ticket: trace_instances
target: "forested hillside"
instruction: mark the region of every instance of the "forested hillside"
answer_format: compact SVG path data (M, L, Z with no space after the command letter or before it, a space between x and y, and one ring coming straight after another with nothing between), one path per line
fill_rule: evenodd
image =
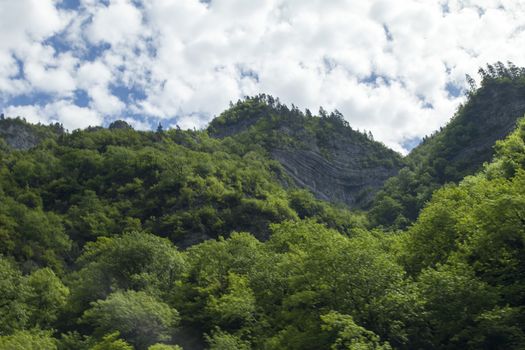
M469 99L446 128L429 138L405 160L365 134L351 129L337 112L315 115L287 107L265 94L238 102L212 122L207 130L140 132L121 121L102 127L66 132L59 126L31 125L20 119L1 120L0 162L0 349L78 350L257 349L525 349L525 120L515 116L525 85L522 71L510 73L510 69L485 77L482 87L471 90ZM399 176L389 179L368 212L348 207L367 204L383 182L403 167ZM383 230L387 227L407 227L403 230Z
M389 179L374 201L369 216L373 225L380 225L393 228L404 228L416 219L420 211L436 189L447 183L456 183L466 176L471 175L480 170L484 162L490 161L493 154L493 146L497 140L505 138L515 127L517 119L525 115L525 70L510 63L506 65L499 62L493 65L487 65L486 69L480 69L481 86L477 88L472 78L468 77L471 85L467 100L458 110L447 126L422 140L421 144L411 151L405 159L407 166L401 170L398 176Z

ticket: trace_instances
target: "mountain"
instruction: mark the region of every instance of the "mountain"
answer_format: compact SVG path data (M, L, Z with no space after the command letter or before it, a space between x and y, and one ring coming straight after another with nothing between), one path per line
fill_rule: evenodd
M497 143L495 159L475 175L436 191L413 225L406 231L384 233L381 229L367 230L349 213L313 198L308 192L280 187L279 163L266 159L260 145L237 143L233 138L213 139L203 132L174 131L155 133L122 128L76 131L26 151L0 148L0 349L88 350L95 349L150 350L184 350L259 349L277 350L358 349L390 350L395 349L523 349L525 345L525 279L524 230L525 210L525 120L509 137ZM173 242L204 232L210 238L181 251ZM269 233L263 242L255 237L265 225ZM249 231L228 233L239 228Z
M28 150L6 147L1 154L0 196L4 202L0 207L0 214L15 221L6 221L7 232L3 241L12 243L0 248L0 253L13 255L20 259L38 264L61 255L73 242L79 247L101 235L118 234L135 229L143 229L168 238L182 247L187 247L205 240L229 235L232 231L250 231L262 240L269 238L269 224L296 218L312 218L345 232L352 227L362 225L360 215L315 199L310 193L295 186L281 187L286 175L279 163L269 158L261 147L254 143L237 141L230 138L222 140L209 137L206 131L193 131L171 130L164 132L137 132L123 122L115 122L108 128L95 127L57 135L51 132L47 138L41 139L41 131L49 131L45 127L32 125L20 120L6 120L0 122L0 127L8 126L0 134L7 135L7 142L15 146L37 144ZM39 221L38 227L47 230L34 235L27 243L33 247L29 252L10 248L25 239L25 226L20 224L26 219ZM23 132L12 135L13 128Z
M319 199L335 203L342 203L352 208L365 206L387 179L397 174L403 163L401 156L373 139L371 135L353 130L338 111L329 114L321 109L318 116L314 116L307 110L305 114L294 107L290 109L271 96L261 95L238 102L211 122L208 131L211 136L218 138L231 137L241 143L255 143L262 146L269 156L281 164L285 172L295 185L309 190Z
M3 140L6 145L14 149L23 150L27 150L36 146L43 140L48 139L55 139L60 135L64 133L63 127L59 124L46 125L38 124L38 125L25 122L22 118L4 118L4 114L0 119L0 141Z
M316 115L284 106L270 96L250 97L231 106L204 131L136 131L123 121L112 123L109 128L95 127L65 133L60 126L32 125L21 119L0 121L0 241L0 350L22 349L35 350L182 350L209 350L426 349L525 349L525 136L525 118L514 124L523 104L524 71L497 65L484 71L482 87L470 91L468 100L448 125L430 137L404 159L365 134L351 129L337 112ZM365 206L384 180L401 169L378 192L367 213L357 205Z
M424 138L422 143L411 151L405 159L407 166L401 170L399 174L386 182L384 187L376 196L369 215L373 225L380 225L392 227L404 227L415 220L420 210L430 198L433 191L448 183L456 183L466 176L471 175L480 170L485 162L492 158L496 141L504 139L516 126L517 120L525 115L525 71L511 65L507 67L498 62L496 68L490 64L486 71L481 68L482 83L480 88L474 88L469 92L467 101L461 106L447 125L429 137Z

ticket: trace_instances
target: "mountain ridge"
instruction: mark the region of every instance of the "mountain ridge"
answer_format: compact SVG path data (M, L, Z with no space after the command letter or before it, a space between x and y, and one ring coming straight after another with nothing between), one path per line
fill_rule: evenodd
M480 88L473 87L468 93L467 102L459 107L455 115L444 127L427 137L407 155L403 157L382 144L374 141L372 135L354 130L337 110L330 113L321 108L317 117L308 110L303 112L293 105L289 107L280 103L279 99L263 94L240 100L211 121L205 131L213 138L219 139L232 138L245 148L258 147L266 152L267 156L280 163L284 171L279 180L284 187L296 186L309 190L319 199L357 209L371 209L371 221L376 225L403 227L413 221L433 191L446 182L455 182L479 170L484 162L488 161L493 153L492 147L496 141L505 137L514 127L517 119L525 113L525 83L523 70L499 65L498 71L494 68L480 71L483 78ZM19 119L0 120L0 138L16 149L27 149L35 146L45 138L56 138L65 132L58 123L48 126L28 124ZM131 128L128 124L122 121L115 121L108 129ZM403 199L407 194L412 197ZM95 127L88 130L99 130Z
M251 142L260 144L268 153L270 157L278 161L295 183L310 190L317 198L336 203L343 203L351 207L363 207L388 178L396 174L402 165L401 156L373 139L370 135L353 130L338 111L328 113L321 108L318 116L314 116L308 110L303 113L294 106L290 109L271 96L261 95L240 101L211 122L207 130L213 138L233 137L242 142Z
M525 69L516 70L510 63L508 67L501 64L495 64L500 68L496 69L490 64L487 69L490 74L481 69L482 82L479 88L473 86L468 93L467 100L457 111L449 123L429 137L425 137L420 145L414 148L404 159L407 165L398 175L386 181L384 187L375 198L370 211L370 218L373 224L396 228L403 228L413 222L434 191L446 183L456 183L466 176L481 170L484 163L491 160L496 142L503 139L515 129L517 121L525 115Z
M444 349L525 349L525 297L525 117L504 140L496 142L494 158L478 172L434 191L440 175L456 175L470 172L480 160L446 170L441 162L431 162L438 155L457 157L457 150L477 139L489 143L485 133L471 131L493 120L502 128L485 130L495 137L507 129L501 115L488 115L484 123L467 123L469 106L460 109L454 119L415 153L421 162L408 161L346 125L341 114L320 112L318 117L288 109L278 115L252 97L225 111L235 117L245 116L235 108L254 112L256 117L244 124L236 120L217 137L211 131L159 130L155 132L135 131L124 122L38 138L35 147L17 150L0 141L0 349L90 350L101 349L144 350L199 350L262 349L266 350L371 349L377 350ZM387 180L368 213L316 199L306 188L290 177L295 166L317 178L321 168L331 177L350 147L355 164L363 163L367 172L392 158L406 163L398 175ZM413 223L399 221L399 214L414 195L424 206ZM32 126L19 119L0 123L14 123L25 132L50 131L52 127ZM519 98L511 94L508 98L485 101L496 109L508 107ZM400 225L401 231L374 221L382 208L385 221ZM297 165L279 151L291 153ZM509 122L517 111L510 107ZM387 198L395 190L401 196ZM17 139L14 146L28 145ZM503 80L503 84L523 83Z

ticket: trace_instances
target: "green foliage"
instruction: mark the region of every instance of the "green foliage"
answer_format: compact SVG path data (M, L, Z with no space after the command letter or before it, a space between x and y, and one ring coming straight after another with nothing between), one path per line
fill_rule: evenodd
M524 148L520 146L525 139L522 120L517 130L504 141L499 142L495 161L485 167L485 171L474 177L468 177L458 185L445 187L437 192L412 228L408 231L401 256L409 272L417 277L416 284L418 298L424 302L422 316L426 328L433 330L425 337L429 343L420 345L429 348L493 348L518 349L524 346L525 333L514 325L523 323L523 297L525 290L525 256L523 252L525 205L525 164L519 161Z
M351 350L355 349L372 350L388 350L392 349L387 343L381 344L378 336L372 332L356 324L351 316L346 315L342 315L336 312L331 312L320 317L324 323L321 330L335 333L335 341L330 348L334 350L340 350L347 349Z
M448 125L429 137L424 138L422 143L410 152L406 158L407 166L396 176L388 180L381 191L377 194L370 211L369 218L373 226L382 226L388 228L405 228L415 221L420 211L430 199L434 191L448 183L459 183L465 176L472 175L482 169L484 163L490 161L493 154L500 146L493 147L494 143L508 135L525 111L521 97L525 91L525 70L516 67L510 63L506 66L499 62L485 70L481 68L482 83L481 88L468 92L468 100L460 107ZM517 165L523 164L523 146L516 134L504 142L517 159L499 159L507 169L500 170L510 175Z
M525 121L520 122L516 131L496 146L496 157L482 172L438 189L440 179L462 175L465 169L441 156L425 164L426 148L434 148L427 145L415 153L423 165L405 169L388 183L368 215L373 224L400 228L415 222L404 231L368 230L365 216L315 199L309 192L280 185L287 182L279 165L269 160L266 152L272 141L281 147L301 148L300 137L285 137L271 130L279 123L305 122L301 133L313 133L328 151L332 132L352 133L339 114L320 111L321 119L286 108L268 96L243 100L211 124L210 132L225 134L237 126L247 131L237 138L211 139L206 132L173 130L151 133L137 132L118 122L110 129L94 128L56 136L25 152L0 146L0 349L57 349L62 350L123 349L181 349L176 343L220 349L308 350L330 349L525 349L525 251ZM458 131L434 138L452 152L473 130L455 125ZM513 76L494 78L484 84L522 84ZM381 161L380 148L370 161ZM462 113L473 113L468 105ZM447 146L452 139L460 143Z
M417 285L419 289L420 296L425 302L425 311L424 316L429 328L434 330L426 339L432 346L448 344L449 347L460 348L468 341L475 330L471 329L475 316L488 309L498 301L498 296L487 284L477 279L468 266L462 265L446 265L440 266L437 270L431 269L424 270L419 277Z
M1 298L0 309L0 335L6 335L11 333L18 329L23 329L28 322L30 315L29 307L24 302L23 297L25 286L23 283L22 275L12 262L5 258L0 256L0 294Z
M32 272L24 281L27 287L27 293L25 296L25 303L27 304L32 315L31 319L31 323L42 328L50 328L57 319L59 313L63 310L66 305L67 299L69 295L69 290L49 267Z
M92 301L99 299L105 299L113 290L118 289L126 290L130 289L148 291L151 295L165 296L175 285L185 270L185 260L173 244L166 239L142 232L132 232L120 236L111 238L103 237L86 245L84 252L78 260L79 270L72 275L72 305L75 311L82 310Z
M162 344L158 343L160 344L155 344L148 347L148 350L183 350L180 346L176 345L172 345Z
M98 342L89 349L91 350L133 350L132 346L123 340L119 338L120 334L118 331L113 333L106 335Z
M17 202L13 199L9 197L2 197L0 203L0 236L4 243L0 248L0 253L7 255L13 256L21 261L27 261L36 264L48 265L58 270L62 269L62 262L66 252L70 249L71 242L65 233L60 219L56 214L44 212L41 208L31 208Z
M232 335L228 333L219 330L212 332L212 336L207 336L206 338L209 344L209 350L228 350L232 349L245 350L250 350L251 348L249 343L240 339L239 337Z
M17 330L26 329L34 327L45 329L50 329L65 306L69 291L51 269L46 268L35 271L29 275L23 276L16 266L8 260L0 256L0 294L2 297L0 305L0 335L5 335L10 334Z
M58 342L58 350L90 350L90 348L93 344L93 339L89 336L82 335L77 331L62 333Z
M50 333L36 330L30 331L18 331L11 335L5 336L0 336L0 350L57 350L56 340L52 338Z
M187 279L183 280L181 289L174 295L176 307L180 310L183 320L188 320L193 327L213 332L216 326L228 333L225 342L233 337L244 342L250 342L254 348L281 349L314 349L326 347L329 341L328 336L319 336L321 329L321 313L334 310L353 315L363 322L373 322L372 311L362 307L373 303L402 281L403 272L386 250L387 243L367 231L355 231L353 237L349 238L312 220L296 222L292 221L273 225L271 239L263 244L247 234L234 234L228 240L209 241L193 247L188 252L190 267Z
M237 328L246 323L253 322L256 306L253 291L249 288L247 278L233 273L228 274L228 286L226 292L219 297L210 296L208 303L206 312L210 314L213 323L220 326L231 329Z
M294 190L289 192L290 203L290 207L297 212L297 214L301 219L312 218L316 219L317 222L325 224L327 227L335 229L340 232L348 235L352 235L353 230L357 228L365 228L367 221L365 215L361 215L355 212L351 212L347 208L335 206L323 201L316 200L312 194L305 190Z
M116 292L112 294L106 299L92 303L92 307L86 311L82 317L83 321L95 327L95 332L99 334L103 334L109 331L118 331L124 339L128 341L139 349L145 349L149 346L160 341L169 340L170 336L170 329L178 323L179 319L177 311L171 308L166 304L143 292L128 291L124 292Z

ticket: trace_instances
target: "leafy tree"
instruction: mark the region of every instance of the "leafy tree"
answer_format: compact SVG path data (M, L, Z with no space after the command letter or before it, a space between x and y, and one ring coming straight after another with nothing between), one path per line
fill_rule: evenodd
M87 323L94 326L96 333L103 334L109 331L118 331L124 339L128 341L139 349L145 349L149 346L160 341L169 340L172 329L177 324L179 320L177 311L171 308L166 304L143 292L127 291L125 292L116 292L112 294L105 300L100 300L93 303L91 308L84 312L82 320Z
M148 290L153 295L166 295L180 278L186 268L184 259L171 242L166 239L142 232L132 232L120 236L111 238L103 237L94 242L87 245L83 255L79 259L78 263L80 268L72 277L72 300L74 309L84 309L90 301L98 299L105 299L113 290L118 289Z
M207 311L211 315L213 324L218 325L227 329L234 329L238 328L244 324L249 323L254 321L255 307L256 309L255 297L248 284L248 280L244 277L231 273L228 276L228 288L226 292L219 297L211 296L208 302Z
M356 324L351 316L346 315L342 315L336 312L331 312L320 317L324 323L321 330L334 333L335 341L330 348L334 350L343 349L347 349L388 350L392 349L388 343L381 343L379 337L375 334Z
M0 336L0 350L57 350L56 340L52 338L50 333L36 330L30 331L18 331L11 335L4 336Z
M240 339L240 338L231 334L219 330L215 330L217 331L212 332L211 336L207 336L207 340L209 344L209 350L228 350L232 349L245 350L250 350L251 348L249 343Z
M106 335L98 342L92 347L91 346L90 350L133 350L132 346L123 340L119 338L120 334L118 331L113 333Z
M24 297L25 302L29 307L31 314L31 324L44 328L50 328L56 320L59 314L65 307L69 294L69 290L49 267L35 271L27 276L24 282L27 287L27 293Z
M0 336L11 334L18 329L23 329L29 321L30 315L30 311L28 306L24 301L23 297L26 287L23 283L22 274L10 260L0 256L0 294L1 298L0 307Z
M10 261L0 256L0 295L2 295L0 306L0 335L5 335L12 334L14 331L37 327L46 329L51 328L57 318L60 311L64 308L69 291L62 283L58 277L48 268L37 270L27 276L23 276L17 267Z

